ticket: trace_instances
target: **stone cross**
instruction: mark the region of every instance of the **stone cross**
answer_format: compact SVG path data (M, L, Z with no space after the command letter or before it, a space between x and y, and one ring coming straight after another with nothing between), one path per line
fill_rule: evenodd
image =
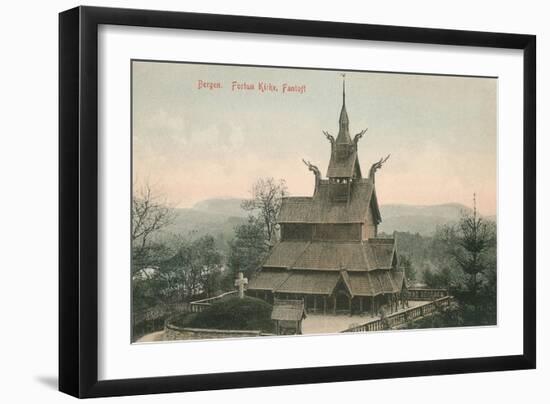
M241 298L241 300L244 296L244 287L247 283L248 285L248 279L244 277L242 272L239 272L238 277L235 281L235 286L238 287L239 293L239 298Z

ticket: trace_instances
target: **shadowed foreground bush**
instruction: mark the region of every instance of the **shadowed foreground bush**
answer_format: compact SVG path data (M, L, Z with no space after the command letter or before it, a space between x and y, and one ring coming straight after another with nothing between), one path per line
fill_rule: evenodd
M231 297L215 303L204 311L199 313L187 323L186 327L199 328L229 329L234 330L259 330L263 332L269 333L273 332L274 327L271 318L272 306L264 301L259 299L244 296L243 300L237 297Z
M440 328L459 327L464 325L460 312L460 307L454 301L451 306L437 309L436 312L428 316L408 322L405 328L412 329L435 328Z

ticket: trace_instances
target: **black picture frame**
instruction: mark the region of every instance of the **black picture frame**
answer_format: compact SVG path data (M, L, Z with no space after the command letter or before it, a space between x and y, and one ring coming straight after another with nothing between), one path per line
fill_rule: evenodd
M286 19L110 8L78 7L59 14L59 295L59 390L80 398L283 385L495 371L535 368L536 364L536 73L536 36L529 35L404 27ZM523 252L523 353L519 355L490 357L289 369L98 381L98 65L98 28L100 24L283 35L448 45L519 49L523 51L524 70L523 83L523 182Z

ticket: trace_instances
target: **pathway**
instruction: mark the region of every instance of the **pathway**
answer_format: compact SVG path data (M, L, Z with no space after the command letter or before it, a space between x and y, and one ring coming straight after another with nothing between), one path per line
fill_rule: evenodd
M154 342L163 341L164 331L165 330L161 330L156 332L150 333L143 336L136 341L136 343L150 342Z
M302 323L302 334L317 334L338 333L351 327L363 324L379 317L366 314L362 315L352 315L352 316L343 314L339 315L312 314L307 314L307 318ZM406 309L419 306L429 302L423 301L409 301L409 307ZM403 311L405 309L399 309L396 313Z

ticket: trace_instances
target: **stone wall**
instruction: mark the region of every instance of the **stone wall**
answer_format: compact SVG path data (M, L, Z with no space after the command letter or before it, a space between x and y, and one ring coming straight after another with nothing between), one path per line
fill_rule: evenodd
M249 337L257 337L262 335L260 331L250 330L225 330L213 329L191 328L183 328L175 326L172 324L166 324L163 340L167 341L174 340L208 339L230 338Z

